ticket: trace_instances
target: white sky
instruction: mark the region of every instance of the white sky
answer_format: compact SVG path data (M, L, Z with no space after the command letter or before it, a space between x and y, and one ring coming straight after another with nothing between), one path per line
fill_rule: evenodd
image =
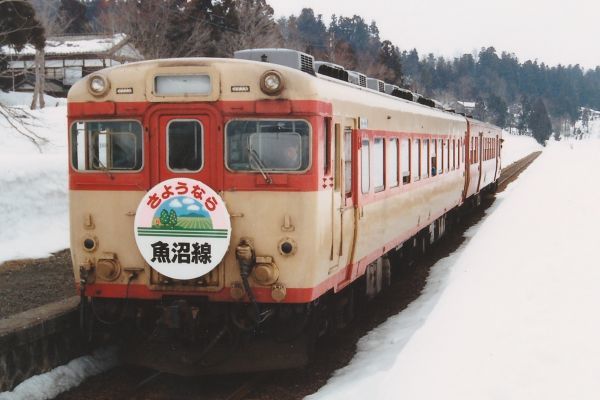
M593 68L600 64L600 55L597 42L600 37L600 3L593 0L452 0L408 0L402 1L382 0L267 0L274 9L276 16L298 15L303 7L311 7L317 15L322 13L328 25L331 14L349 17L355 14L362 16L368 23L372 20L376 21L382 39L389 39L402 50L416 48L421 56L428 53L453 57L483 47L494 46L499 54L503 51L514 53L521 62L530 59L550 65L563 64L579 64L586 68Z

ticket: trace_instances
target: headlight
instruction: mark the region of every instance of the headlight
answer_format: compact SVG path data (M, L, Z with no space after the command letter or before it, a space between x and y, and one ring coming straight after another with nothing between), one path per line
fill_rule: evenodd
M261 89L265 94L270 95L277 95L282 91L284 86L284 82L281 74L275 71L266 71L262 76L260 80L260 85Z
M89 78L88 83L88 88L91 93L96 96L101 96L105 94L109 90L110 86L107 78L100 75L94 75Z

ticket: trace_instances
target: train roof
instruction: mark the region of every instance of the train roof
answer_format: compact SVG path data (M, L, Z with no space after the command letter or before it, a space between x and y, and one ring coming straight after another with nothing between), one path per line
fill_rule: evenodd
M402 112L406 115L423 116L449 122L466 123L465 117L398 97L366 87L361 86L320 74L313 75L288 66L250 60L223 58L178 58L172 59L149 60L116 66L96 72L110 80L110 90L103 96L92 96L88 90L89 80L94 74L87 77L74 84L68 95L68 102L98 102L102 101L123 102L161 102L250 101L283 99L292 100L315 100L334 103L340 106L370 113L386 114L389 120L394 113ZM161 75L184 75L205 74L211 75L212 91L206 95L198 96L183 94L179 96L158 96L153 90L155 77ZM284 89L278 96L269 96L260 90L259 77L268 70L278 71L284 79ZM402 128L420 131L417 121L409 127ZM234 87L248 87L247 91L243 92L232 91Z

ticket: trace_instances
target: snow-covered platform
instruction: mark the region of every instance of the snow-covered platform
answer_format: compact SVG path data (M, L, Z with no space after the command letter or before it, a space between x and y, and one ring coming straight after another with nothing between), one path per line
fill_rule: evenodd
M461 399L528 399L598 399L600 395L600 314L597 309L600 302L600 271L597 253L600 221L600 167L600 140L591 139L577 142L552 142L529 168L497 198L484 220L467 232L469 239L456 253L435 265L423 295L408 308L361 339L358 352L351 364L338 372L312 399Z

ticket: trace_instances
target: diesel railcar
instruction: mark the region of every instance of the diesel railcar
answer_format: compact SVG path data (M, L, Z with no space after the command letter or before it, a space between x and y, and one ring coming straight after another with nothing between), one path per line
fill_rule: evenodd
M390 281L389 253L408 247L425 246L444 234L449 217L458 207L493 188L501 170L501 129L439 108L432 101L333 64L316 62L307 54L285 49L257 49L238 52L235 59L197 58L155 60L123 65L96 72L73 85L68 96L70 163L69 173L71 244L75 280L82 296L82 322L92 333L110 325L124 343L127 359L161 370L189 374L302 366L314 337L343 324L351 317L356 294L372 298Z

